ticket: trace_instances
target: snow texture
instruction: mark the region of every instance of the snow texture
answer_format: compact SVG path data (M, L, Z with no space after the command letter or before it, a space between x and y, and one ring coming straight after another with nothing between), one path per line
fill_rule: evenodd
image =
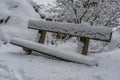
M1 22L3 23L1 24L0 25L0 29L8 35L10 41L10 38L14 37L18 37L27 39L31 40L35 40L36 36L35 36L37 33L37 31L34 31L27 28L28 27L27 25L29 20L33 19L34 20L40 20L40 19L39 15L35 12L30 2L28 1L30 0L0 0L0 22L1 20L0 24ZM6 24L5 21L8 17L9 18L7 22Z
M114 32L112 36L113 36L111 41L109 45L108 46L108 51L100 53L90 54L88 55L91 57L97 57L98 63L100 65L96 66L92 66L92 67L81 64L79 64L68 62L57 60L49 59L45 57L41 56L31 55L25 55L25 53L22 49L21 47L15 46L10 44L2 45L0 47L0 80L119 80L120 78L120 48L116 49L116 46L120 45L120 31L118 32ZM35 31L28 29L27 28L28 20L40 19L39 18L39 16L37 15L28 0L0 0L0 20L4 19L5 20L9 15L10 17L10 18L6 24L0 24L0 41L5 42L3 41L7 42L8 41L7 38L18 37L27 39L31 40L35 38L36 31ZM58 48L61 53L61 51L64 52L69 51L70 55L73 51L74 54L77 46L77 45L74 41L74 43L69 42L62 44L63 43L59 43L56 48ZM48 3L52 2L52 0L39 0L40 3Z
M1 42L5 44L8 43L9 40L8 37L5 32L1 29L0 30L0 42ZM2 43L0 43L0 44L1 44Z
M6 18L11 15L9 10L7 9L7 5L5 3L1 2L0 5L0 19L2 19Z
M0 80L31 80L30 77L28 77L25 75L23 70L16 70L11 68L6 64L8 63L6 63L2 60L0 60Z
M7 65L8 68L0 67L0 69L7 70L12 68L15 71L12 73L11 74L8 70L7 74L12 76L13 77L17 77L17 79L15 80L119 80L120 69L119 65L120 67L120 49L115 49L109 52L106 52L97 54L92 54L91 56L97 57L97 58L99 61L99 65L97 66L86 66L82 64L79 64L68 62L57 60L49 59L45 57L41 56L30 55L26 55L24 54L25 52L20 47L11 45L12 44L9 44L1 46L0 51L0 64L2 65L1 59L5 65ZM64 51L69 50L69 51L73 50L74 46L70 46L70 42L64 45L64 44L61 45L62 49L60 48L58 48L62 51ZM11 80L11 78L7 78L1 77L0 79L3 78L3 80Z
M39 52L43 52L45 54L51 55L57 57L58 57L65 60L74 62L79 63L80 63L92 66L97 65L97 63L96 59L95 59L91 57L86 56L79 54L74 53L67 51L61 51L54 48L51 48L45 45L40 44L35 42L30 41L17 38L13 38L11 41L12 44L14 44L25 47L31 49L32 49Z
M28 26L30 28L43 30L53 32L63 33L72 35L77 36L88 37L88 38L100 40L107 41L109 42L111 39L112 30L111 28L101 27L102 26L97 27L91 26L87 24L84 23L80 24L66 23L54 22L44 21L40 20L42 21L38 21L30 20Z

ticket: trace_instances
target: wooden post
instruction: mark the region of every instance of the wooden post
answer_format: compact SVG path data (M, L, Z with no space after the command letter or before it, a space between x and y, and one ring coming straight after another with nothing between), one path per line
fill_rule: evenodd
M39 43L40 43L44 44L46 33L46 31L39 31L39 32L41 35L39 39Z
M4 19L0 20L0 24L1 24L5 21L3 20Z
M32 51L32 50L27 48L23 48L23 50L27 52L28 55L31 55Z
M89 42L89 38L83 37L81 37L80 40L84 45L83 46L82 53L83 55L87 55Z

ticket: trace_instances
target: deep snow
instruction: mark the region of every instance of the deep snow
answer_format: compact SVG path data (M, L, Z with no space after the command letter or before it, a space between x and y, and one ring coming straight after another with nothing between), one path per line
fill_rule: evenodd
M120 53L119 55L120 49L116 49L110 52L105 52L98 54L90 55L96 57L97 57L99 66L94 66L92 67L81 64L79 64L68 62L63 61L59 60L55 60L49 59L45 57L32 55L25 55L25 52L19 47L14 46L9 44L6 45L2 46L1 45L0 52L0 64L2 64L2 62L5 62L5 66L7 63L7 67L14 69L15 72L16 70L16 73L7 72L6 74L13 74L12 77L16 77L16 75L17 75L23 78L21 79L15 79L18 80L118 80L120 72L119 73L120 68L119 65L120 67L119 61L120 63ZM5 73L0 72L3 76ZM1 67L0 69L4 69L4 68L0 66ZM5 78L2 80L6 80ZM63 50L62 48L61 50Z
M40 19L39 15L35 12L32 6L28 0L0 0L0 4L1 8L0 13L0 19L4 18L2 17L7 18L5 17L10 16L10 18L6 24L0 24L0 28L6 35L7 33L8 38L8 42L12 37L20 37L25 39L34 40L36 36L34 35L37 34L36 31L31 30L29 29L28 31L27 26L28 28L27 24L28 26L28 20L32 19L34 20L38 20Z
M10 18L7 23L4 23L0 24L0 50L0 80L119 80L120 70L120 48L116 49L116 45L118 48L120 43L119 41L120 39L119 32L114 32L111 43L106 47L106 52L96 53L89 53L89 57L90 56L97 58L99 66L92 66L92 67L81 64L71 63L73 62L66 62L61 60L50 58L49 60L49 57L38 55L40 56L34 55L26 55L24 51L20 47L12 45L6 42L8 42L13 37L17 37L26 39L31 40L33 40L37 37L35 36L37 32L32 30L28 30L27 28L28 20L32 19L39 20L40 18L38 14L36 13L35 12L30 3L28 0L0 0L0 19L6 19L6 17L10 16ZM74 42L70 41L69 43L69 41L64 44L57 45L57 48L62 51L66 51L67 50L71 52L75 52L76 50L76 46L77 46ZM2 44L4 43L7 43L6 45ZM45 2L45 0L42 1Z

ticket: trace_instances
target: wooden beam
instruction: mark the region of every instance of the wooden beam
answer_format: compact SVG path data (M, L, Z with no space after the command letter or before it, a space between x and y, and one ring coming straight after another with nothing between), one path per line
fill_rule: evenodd
M51 48L45 45L34 42L27 40L25 40L17 38L12 38L14 39L11 39L10 43L11 43L18 46L30 49L44 54L47 55L53 56L61 59L73 62L86 64L87 65L94 66L92 65L97 65L97 63L95 59L85 56L77 54L74 55L74 53L68 51L68 52L61 51L53 48Z
M23 50L27 52L28 55L31 55L32 51L32 49L27 48L23 47Z
M83 55L87 55L89 43L89 38L81 37L80 40L84 45L83 44L82 53Z
M110 42L111 38L112 30L113 29L102 26L93 26L85 24L76 24L72 23L58 22L42 21L43 20L39 21L30 20L28 24L28 28L32 29L45 31L48 32L52 32L66 34L78 37L88 37L89 39L93 39L103 41Z
M39 43L40 43L44 44L46 33L46 31L39 31L39 32L41 35L39 39Z
M22 47L25 52L29 55L31 55L32 51L32 49L19 45L12 42L10 42L11 44Z

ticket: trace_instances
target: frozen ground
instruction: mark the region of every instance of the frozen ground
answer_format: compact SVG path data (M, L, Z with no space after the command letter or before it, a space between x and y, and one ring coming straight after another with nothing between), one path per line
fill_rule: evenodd
M81 64L71 63L73 62L67 62L59 60L55 60L49 59L45 57L33 55L25 55L21 48L8 44L6 45L1 46L0 51L0 79L3 78L2 80L119 80L120 71L120 49L116 49L112 51L103 53L98 53L100 54L91 55L97 57L99 66L92 66L92 67ZM63 50L65 49L60 49Z

